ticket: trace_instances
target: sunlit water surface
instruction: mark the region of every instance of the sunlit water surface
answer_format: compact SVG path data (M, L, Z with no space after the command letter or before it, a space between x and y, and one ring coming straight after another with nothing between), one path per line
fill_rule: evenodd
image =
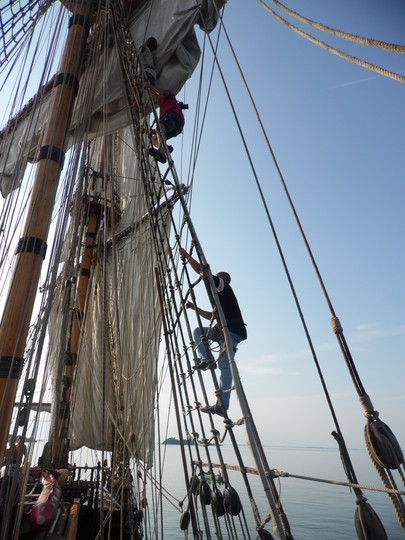
M282 504L289 521L294 540L357 540L354 524L354 514L356 509L355 494L346 487L292 478L281 478L276 480ZM338 450L327 448L289 447L274 447L266 446L265 450L270 468L297 475L338 481L347 482L341 463ZM179 446L166 446L161 448L165 455L163 459L163 483L166 489L179 501L185 497L184 476ZM384 525L389 540L405 540L405 532L398 524L391 502L386 494L363 490L364 494ZM350 450L350 455L359 484L381 487L381 482L365 450ZM183 538L183 534L179 528L180 511L164 499L163 508L164 538L167 540ZM250 506L243 481L239 473L230 470L229 474L232 486L237 490L246 512L249 525L251 538L256 540L257 536L251 517ZM262 519L269 513L267 503L258 477L250 475L249 478ZM254 466L248 446L241 446L241 455L246 466ZM235 464L231 448L227 445L223 445L222 450L226 463ZM223 524L222 538L229 538ZM185 538L192 538L190 525L188 536L184 534ZM212 528L212 538L217 538Z

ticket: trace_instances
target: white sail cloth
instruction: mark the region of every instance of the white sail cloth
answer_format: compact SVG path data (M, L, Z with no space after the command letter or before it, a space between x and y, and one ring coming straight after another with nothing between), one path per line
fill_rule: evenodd
M104 291L102 260L98 264L92 279L92 284L88 300L74 386L74 401L69 431L70 449L74 450L84 446L94 449L114 450L114 430L118 430L118 437L124 441L130 457L135 455L146 463L150 462L154 434L155 414L154 399L156 387L156 373L161 324L156 284L154 275L155 257L151 248L151 231L148 223L118 246L116 256L108 257L106 269L107 285Z
M136 46L140 47L147 37L154 36L159 44L154 54L157 77L156 84L164 88L171 88L176 94L192 74L200 59L200 50L194 28L197 23L205 31L211 31L215 26L217 19L215 4L218 8L225 4L225 0L216 0L214 6L212 0L153 0L144 6L131 22L130 29ZM80 82L78 99L76 104L70 136L67 142L68 148L73 142L73 130L85 125L90 137L95 137L101 129L101 121L103 121L103 134L110 133L131 123L123 87L116 50L112 47L106 57L100 58L96 71L84 72ZM20 184L25 168L26 159L32 162L42 128L46 122L48 111L49 92L35 109L27 111L16 124L12 123L4 131L4 135L0 143L0 190L4 198ZM108 114L107 125L103 116L106 111Z
M91 449L113 451L117 446L117 440L124 441L128 457L136 456L149 466L152 460L154 439L156 380L159 346L161 338L161 317L154 269L157 264L153 236L156 232L156 221L151 225L149 218L145 216L147 209L138 161L134 152L133 127L121 129L118 135L93 141L91 165L96 171L104 150L108 169L113 168L116 173L115 195L119 197L121 216L113 231L107 231L108 247L95 251L96 263L92 272L83 321L72 394L68 435L71 451L85 446ZM61 324L61 317L53 312L49 332L51 346L49 352L54 384L61 380L60 364L65 359L66 339L62 348L58 345L66 333L66 325ZM167 209L160 212L159 221L164 223L167 236L170 231L169 213ZM56 311L63 307L63 288L59 287L60 301L56 297L53 303ZM53 404L53 427L58 417L59 393ZM167 243L165 238L160 240L160 248L165 252ZM103 222L98 237L104 238Z

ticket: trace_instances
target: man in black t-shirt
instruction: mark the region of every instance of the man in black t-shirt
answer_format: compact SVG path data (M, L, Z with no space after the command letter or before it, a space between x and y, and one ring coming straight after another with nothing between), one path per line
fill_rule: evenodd
M216 331L216 327L197 327L194 331L194 340L202 362L196 367L202 369L209 367L209 362L214 362L214 359L206 341L216 341L220 344L221 350L218 360L218 366L221 372L220 381L220 387L223 391L222 400L225 410L229 409L230 393L229 389L232 387L232 375L230 367L229 360L222 333ZM235 295L230 285L231 277L227 272L219 272L213 279L227 324L230 336L234 354L235 354L239 343L247 338L246 326L243 320L241 312ZM179 249L180 254L192 267L198 273L200 273L201 267L200 263L191 257L181 246ZM201 411L224 416L223 408L218 400L215 405L201 408ZM187 302L186 307L192 309L197 310L201 317L210 320L213 318L213 312L204 310L195 306L192 302Z

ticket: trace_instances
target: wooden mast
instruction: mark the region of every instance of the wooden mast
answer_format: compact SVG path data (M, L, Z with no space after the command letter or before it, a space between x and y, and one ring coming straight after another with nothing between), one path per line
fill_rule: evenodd
M70 126L74 103L78 89L78 83L90 24L88 17L92 2L81 2L74 5L73 15L69 22L69 30L54 87L52 91L46 127L39 151L37 168L32 196L23 235L18 244L14 271L0 327L0 462L2 462L9 431L9 427L19 379L22 371L23 355L43 261L45 257L47 238L66 147L66 135Z

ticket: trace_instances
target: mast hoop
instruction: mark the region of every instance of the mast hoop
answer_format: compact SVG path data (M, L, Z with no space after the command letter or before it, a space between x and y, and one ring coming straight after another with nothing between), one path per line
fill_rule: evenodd
M56 87L62 84L72 87L75 93L75 97L77 97L79 88L79 81L77 77L70 73L66 72L61 72L56 75L54 87Z
M78 25L83 26L88 32L90 29L90 22L89 18L79 14L74 14L69 20L68 26L69 30L73 25Z
M23 357L9 356L0 356L0 378L3 379L8 378L15 379L19 379L22 369L23 361Z
M53 161L57 163L62 169L64 162L65 157L65 153L60 147L52 146L45 145L40 148L37 161L44 159L48 159Z
M47 243L43 239L31 236L26 236L28 237L23 237L19 239L16 250L15 254L22 253L32 253L40 256L45 259L47 248Z

